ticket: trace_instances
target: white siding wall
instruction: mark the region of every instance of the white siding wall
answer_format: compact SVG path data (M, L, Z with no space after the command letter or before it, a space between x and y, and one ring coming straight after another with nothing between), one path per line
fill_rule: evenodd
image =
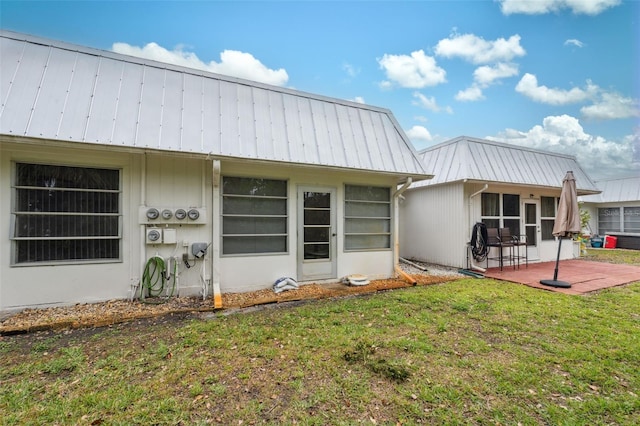
M344 252L344 184L387 186L395 189L395 178L382 177L363 172L345 172L321 168L310 168L231 161L222 161L221 175L287 179L289 195L288 212L289 253L279 255L239 256L220 256L211 248L203 261L197 261L194 267L187 269L182 262L182 256L194 241L221 246L221 237L213 234L213 222L221 220L219 207L220 199L213 199L213 173L211 160L157 153L119 152L99 146L84 145L76 148L58 145L15 143L0 140L0 224L0 292L0 311L16 310L26 307L63 305L129 298L140 279L147 260L156 254L165 258L176 257L179 263L179 295L200 295L205 280L208 294L212 295L212 279L219 277L221 292L243 292L269 288L278 277L286 276L297 278L297 186L314 185L336 188L336 233L337 279L356 272L372 278L387 278L394 275L392 249L366 252ZM76 166L112 167L121 168L123 229L121 261L112 263L14 266L10 265L11 245L9 232L11 197L12 166L13 162L39 162ZM176 229L177 244L148 245L145 240L146 228L141 217L147 207L168 208L201 208L207 216L203 224L170 224L162 227Z
M288 228L289 236L289 253L281 255L239 256L223 256L220 260L220 284L222 292L244 292L270 288L278 277L288 276L297 279L297 255L296 251L297 241L297 187L313 185L336 188L337 207L336 243L337 257L337 278L356 273L366 275L370 278L387 278L393 276L393 254L391 249L387 250L363 252L344 252L344 184L387 186L395 187L394 182L385 178L377 178L364 173L347 173L324 169L311 170L302 168L292 168L280 165L272 166L263 165L247 167L246 163L223 163L222 168L222 175L229 175L247 177L261 177L288 180L289 202L288 206L289 218ZM222 244L218 238L217 243Z
M140 256L137 217L139 194L133 157L128 154L113 154L101 149L96 151L88 150L49 147L24 144L17 145L0 141L0 231L0 311L18 309L29 306L61 305L88 302L94 302L117 298L125 298L129 296L133 281L139 277ZM12 166L13 161L56 164L78 166L112 167L121 169L123 226L122 253L122 261L113 263L28 266L11 266L10 214L12 202L11 198Z
M400 206L400 253L402 257L444 265L458 267L462 267L466 262L465 253L467 237L467 215L464 201L463 188L461 182L433 187L426 187L408 190L404 195L405 199Z
M402 257L461 268L466 266L466 257L467 243L470 239L473 225L481 219L481 195L470 196L483 188L484 184L457 183L421 187L405 192L405 200L401 204L400 239L400 253ZM524 202L529 200L539 203L540 196L558 197L561 191L500 184L490 184L484 192L519 195L521 206L521 230L524 230ZM530 262L555 261L559 244L555 239L542 241L539 228L537 250L530 250ZM575 243L563 242L560 259L569 259L578 255ZM490 261L489 267L497 267L497 262ZM538 217L541 208L538 206ZM486 263L477 266L485 267Z

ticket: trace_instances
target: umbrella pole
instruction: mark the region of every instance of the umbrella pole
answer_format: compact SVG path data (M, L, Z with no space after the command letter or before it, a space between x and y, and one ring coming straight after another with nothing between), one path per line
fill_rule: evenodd
M557 256L554 272L554 275L553 280L555 281L557 280L559 265L559 261L561 250L562 238L559 238L559 240Z
M561 249L562 237L559 237L558 252L554 271L554 275L553 280L540 280L540 283L544 285L561 288L570 288L571 284L567 282L563 281L559 281L557 280L559 265L559 261Z

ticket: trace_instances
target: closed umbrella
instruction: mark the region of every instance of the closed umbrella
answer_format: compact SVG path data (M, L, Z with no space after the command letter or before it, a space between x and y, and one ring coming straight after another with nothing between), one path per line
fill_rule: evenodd
M559 239L558 250L553 280L541 280L540 283L549 286L567 288L571 287L571 284L564 281L558 281L557 278L562 239L564 237L570 236L581 231L580 217L575 179L572 171L568 171L563 180L563 184L553 229L551 233Z

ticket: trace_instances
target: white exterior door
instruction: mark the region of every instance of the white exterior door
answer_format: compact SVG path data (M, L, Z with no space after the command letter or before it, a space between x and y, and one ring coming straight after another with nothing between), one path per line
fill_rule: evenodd
M299 186L298 191L298 235L297 239L298 267L298 279L302 281L329 279L337 278L336 254L336 192L335 188L308 186Z
M539 213L540 209L540 203L536 200L526 200L524 203L524 235L526 235L527 243L527 252L529 260L534 260L539 259L539 252L538 250L540 238L540 217Z

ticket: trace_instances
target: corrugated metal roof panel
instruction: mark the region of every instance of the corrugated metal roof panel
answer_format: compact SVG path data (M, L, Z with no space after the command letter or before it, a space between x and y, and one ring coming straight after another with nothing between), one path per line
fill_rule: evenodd
M581 201L593 203L606 203L629 202L636 202L640 201L640 176L635 176L633 177L628 177L604 180L595 182L597 187L602 190L602 194L581 197Z
M432 180L415 183L412 187L417 187L466 180L559 188L567 171L573 171L580 193L598 193L598 189L579 165L574 157L555 153L536 150L486 140L471 138L462 136L419 152L428 170L432 170L435 176Z
M388 110L180 67L13 33L1 30L0 97L3 106L0 112L0 134L173 151L364 170L372 170L395 175L428 178L429 174L393 116Z

